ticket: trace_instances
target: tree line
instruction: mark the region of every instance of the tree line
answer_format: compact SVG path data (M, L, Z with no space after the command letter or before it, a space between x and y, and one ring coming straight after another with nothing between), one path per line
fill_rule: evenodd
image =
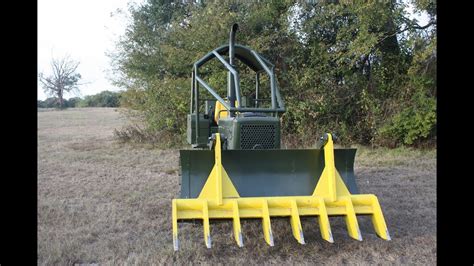
M240 23L235 42L250 47L274 63L281 94L288 110L282 117L283 140L301 145L310 145L316 141L315 137L325 132L333 132L339 136L341 142L388 146L433 144L436 139L436 2L431 0L381 1L288 1L284 0L262 1L182 1L148 0L143 4L130 7L131 20L114 53L110 55L117 75L115 84L126 90L122 95L122 102L126 107L139 111L149 135L158 135L164 132L184 138L186 131L186 115L189 111L191 69L194 62L213 49L227 43L230 25ZM218 64L209 63L203 74L207 83L221 94L225 95L227 75L224 69ZM426 12L430 21L422 24L407 13L409 3L414 12ZM249 71L239 68L243 92L253 81Z
M37 105L38 108L63 108L86 107L120 107L121 92L103 91L97 94L85 96L84 98L78 97L73 97L69 99L62 99L62 100L57 97L50 97L44 100L38 100Z

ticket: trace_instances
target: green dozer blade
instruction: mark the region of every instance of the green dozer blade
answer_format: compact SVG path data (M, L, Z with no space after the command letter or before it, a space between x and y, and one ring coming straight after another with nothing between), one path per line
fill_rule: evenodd
M322 149L284 149L280 150L222 150L222 163L237 191L241 197L297 196L307 196L312 194L324 168L324 153ZM208 150L180 150L181 178L181 189L180 198L197 198L205 183L214 164L214 151ZM349 190L353 194L359 194L354 175L354 162L356 149L334 149L335 166Z

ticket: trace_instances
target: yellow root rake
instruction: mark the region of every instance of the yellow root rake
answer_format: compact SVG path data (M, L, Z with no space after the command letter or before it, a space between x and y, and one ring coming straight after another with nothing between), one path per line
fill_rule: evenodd
M300 220L300 216L317 216L322 238L333 244L333 238L328 216L344 216L349 236L361 242L362 238L356 215L370 215L377 235L383 239L391 241L380 205L376 196L372 194L361 194L351 195L335 167L332 136L328 133L328 140L324 148L325 167L312 196L256 197L240 197L221 163L220 135L216 133L215 158L215 164L198 198L192 199L172 199L173 236L174 250L178 250L179 246L178 235L178 220L193 219L203 219L204 238L207 248L211 248L211 241L209 219L233 219L233 225L234 237L239 247L243 247L243 240L240 222L241 218L261 218L265 241L271 246L275 245L271 226L270 217L289 217L293 235L300 244L305 244L304 237Z

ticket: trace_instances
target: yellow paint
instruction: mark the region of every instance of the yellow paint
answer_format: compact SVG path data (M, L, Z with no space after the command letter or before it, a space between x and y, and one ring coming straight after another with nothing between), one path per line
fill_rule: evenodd
M239 214L238 201L234 200L232 206L233 204L233 221L234 237L239 247L242 247L243 245L243 239L241 231L240 216Z
M319 197L313 197L315 198L313 202L315 202L313 206L317 207L318 209L318 220L320 228L322 238L327 241L331 243L334 243L333 239L330 225L327 212L325 203L323 198Z
M325 168L324 168L317 185L313 194L314 195L318 195L324 197L328 201L333 202L337 200L336 179L336 173L334 157L334 150L332 138L331 134L327 134L328 136L328 140L324 148Z
M270 213L268 208L268 204L267 200L263 199L260 200L261 204L261 211L262 225L264 233L264 238L268 245L273 246L274 244L272 230L271 231ZM253 206L253 204L250 205Z
M325 199L320 197L308 196L288 196L286 197L248 197L233 199L224 199L220 206L215 200L181 199L175 199L177 210L177 219L202 219L203 211L203 206L202 201L207 201L208 211L208 215L210 219L233 219L234 202L237 201L240 218L265 218L267 215L273 217L279 216L284 217L290 217L292 213L291 206L293 200L296 200L299 216L318 216L325 211L319 206L324 206L328 216L347 215L348 213L346 200L344 199L331 203L325 203L321 205L320 201ZM354 195L350 196L352 203L353 209L356 214L374 214L374 208L370 204L372 194L370 195Z
M299 214L297 205L296 200L290 200L291 218L290 218L293 235L297 241L301 244L305 244L302 228L299 216L301 216Z
M218 101L216 101L215 107L214 120L217 124L219 123L219 119L228 117L228 112L224 106ZM235 101L235 107L238 107L238 103L239 102ZM223 110L225 111L222 111Z
M225 109L225 107L218 101L216 101L214 117L215 122L218 123L218 120L221 118L226 118L228 115L228 111L220 111Z
M207 248L211 248L211 242L210 231L209 218L208 203L206 200L202 200L201 202L202 206L202 217L203 221L204 237L205 243Z
M362 236L361 236L359 227L352 201L350 196L343 196L339 198L339 201L342 201L345 205L346 211L345 220L349 235L353 238L357 240L362 241Z
M177 218L178 220L177 211L177 206L176 199L173 199L172 202L172 224L173 236L173 240L174 250L177 251L179 247L178 238L177 233L178 235L178 231Z
M215 157L215 163L207 180L198 198L201 199L215 199L221 205L223 198L238 198L239 195L223 166L221 162L221 145L220 134L216 132Z
M344 216L349 236L357 240L362 240L356 215L371 215L373 225L378 236L386 240L391 240L379 202L376 196L372 194L361 194L353 195L349 192L335 166L332 138L329 133L328 142L324 147L325 161L325 167L313 194L308 196L260 197L240 197L224 168L221 161L220 135L216 133L215 164L198 199L174 199L172 203L173 237L175 251L178 247L178 230L177 221L187 219L203 219L205 243L207 247L211 247L209 219L233 219L234 238L239 246L243 246L240 218L261 218L265 241L271 246L274 246L270 217L289 217L294 238L301 244L305 244L300 220L300 216L317 216L322 238L331 243L334 242L328 216Z

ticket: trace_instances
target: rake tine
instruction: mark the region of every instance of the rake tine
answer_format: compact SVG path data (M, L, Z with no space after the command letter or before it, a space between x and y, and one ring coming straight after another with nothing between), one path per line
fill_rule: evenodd
M297 241L301 244L305 244L303 233L297 206L296 200L292 200L290 201L291 207L291 225L293 233L293 235Z
M207 200L203 200L203 209L202 213L204 232L204 237L205 243L207 248L211 248L211 243L210 228L209 221L208 204Z
M243 247L243 241L242 237L240 219L238 206L238 202L239 201L235 200L233 202L233 221L234 237L239 247Z
M371 194L370 196L369 194L369 199L370 199L373 211L373 213L371 216L373 225L378 236L383 239L389 241L391 240L385 221L378 199L375 195Z
M271 228L270 217L268 208L268 204L267 200L262 200L262 222L264 234L265 241L271 246L274 246L274 241L272 232Z
M351 237L359 241L362 241L362 237L361 234L354 209L351 198L349 196L345 196L340 199L345 203L346 211L345 219L349 234Z
M319 212L318 219L322 238L327 241L331 243L334 243L328 216L326 208L324 199L320 197L317 197L317 201Z
M178 251L179 247L178 233L177 214L177 204L175 199L173 199L172 202L172 223L173 239L173 243L174 251Z

